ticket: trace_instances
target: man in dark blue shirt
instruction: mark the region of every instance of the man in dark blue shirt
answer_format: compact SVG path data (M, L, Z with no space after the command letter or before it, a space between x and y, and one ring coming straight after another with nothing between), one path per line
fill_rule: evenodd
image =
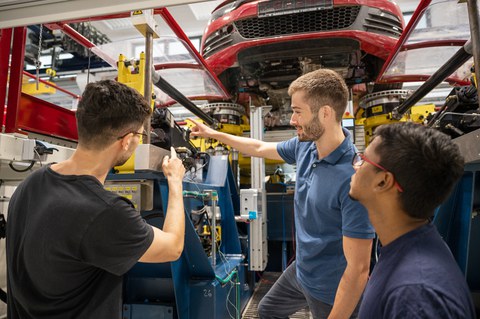
M162 170L168 181L169 192L167 212L162 230L147 224L130 200L103 189L105 180L112 167L122 165L130 158L141 141L145 121L150 121L151 107L144 97L134 89L113 80L104 80L87 84L76 112L78 135L78 145L71 157L67 160L40 168L23 181L15 191L9 203L6 246L8 301L7 313L8 319L54 319L75 318L122 319L123 276L137 261L158 263L177 260L183 252L185 232L185 217L182 192L182 182L185 170L174 151L163 159Z
M386 318L390 319L401 318L475 318L474 308L469 290L464 277L447 246L430 220L436 207L444 201L463 172L463 159L457 146L444 134L436 130L412 123L397 123L378 127L375 132L375 137L363 154L359 153L354 157L353 163L356 173L352 176L350 196L359 201L367 208L369 217L382 245L379 259L368 282L360 309L359 319Z

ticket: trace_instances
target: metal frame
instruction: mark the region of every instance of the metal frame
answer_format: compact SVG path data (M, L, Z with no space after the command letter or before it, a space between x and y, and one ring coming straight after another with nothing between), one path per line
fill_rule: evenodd
M431 0L422 0L414 12L409 22L403 31L402 35L401 35L391 53L385 62L378 76L376 81L379 82L386 69L389 67L393 60L398 54L403 46L404 46L405 42L410 35L416 25L419 21L419 19L423 13L426 8L431 4Z
M7 115L6 113L5 130L6 133L12 133L18 131L18 119L20 104L22 77L24 65L25 44L26 36L26 27L18 27L13 29L13 36L11 60L10 77L8 88Z
M5 124L5 120L6 104L5 105L7 88L10 52L12 37L12 29L5 29L0 31L0 113L2 126L6 125Z
M57 107L52 104L21 93L22 77L24 75L23 64L25 51L26 27L17 27L13 29L1 29L0 48L0 112L5 110L4 100L7 96L8 110L3 121L4 127L3 131L7 133L30 131L41 134L45 134L71 140L77 140L77 131L75 117L75 113L71 111L64 112L63 108ZM89 21L105 19L125 18L130 16L130 12L117 13L119 14L101 15L96 17L80 18L76 17L76 20L53 22L44 25L52 30L60 30L78 43L90 49L98 56L115 67L117 62L103 52L94 44L70 26L67 23L74 22ZM203 68L207 70L212 78L220 88L224 97L215 96L216 99L230 97L223 85L198 52L170 13L166 8L156 8L153 13L161 15L167 24L179 38L185 42L200 66L191 65L195 68ZM177 64L156 65L154 69L163 69L181 66ZM63 92L75 97L77 96L65 90L57 88ZM11 63L9 66L10 49L12 49ZM30 110L35 102L35 111ZM10 70L10 77L8 80L8 70ZM4 90L8 87L8 93ZM58 119L57 123L52 119Z
M160 3L164 6L170 6L198 2L203 0L162 0L161 2L157 0L138 0L134 1L128 0L118 0L114 1L108 0L45 0L43 1L30 1L27 3L13 4L6 7L4 5L0 11L0 28L6 28L18 26L22 26L57 21L59 16L63 17L66 20L72 20L85 17L89 17L108 14L128 12L137 10L153 8L157 7Z

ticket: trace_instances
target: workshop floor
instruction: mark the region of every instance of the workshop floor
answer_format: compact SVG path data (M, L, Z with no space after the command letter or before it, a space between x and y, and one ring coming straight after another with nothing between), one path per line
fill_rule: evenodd
M267 272L263 274L262 278L259 283L259 284L255 290L253 295L246 307L242 315L242 319L258 319L257 309L260 301L273 285L279 277L281 273L277 272ZM295 319L311 319L312 317L308 309L303 309L297 312L288 318Z

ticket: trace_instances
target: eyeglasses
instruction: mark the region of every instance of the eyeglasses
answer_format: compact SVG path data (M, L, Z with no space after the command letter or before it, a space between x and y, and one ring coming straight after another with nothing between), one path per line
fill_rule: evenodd
M366 162L378 168L383 171L391 174L395 178L394 174L385 168L378 164L372 161L365 157L364 153L357 152L353 158L352 163L353 167L359 167L363 165L365 161ZM395 185L399 192L403 192L403 188L399 185L397 181L395 180Z
M117 140L121 140L122 139L128 135L131 134L140 136L144 139L148 138L147 137L147 134L145 132L141 132L131 131L132 132L127 132L127 133L117 138Z

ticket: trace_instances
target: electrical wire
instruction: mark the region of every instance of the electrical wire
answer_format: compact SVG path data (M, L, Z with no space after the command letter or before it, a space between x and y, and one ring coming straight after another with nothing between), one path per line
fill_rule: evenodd
M230 280L229 282L231 285L227 294L226 299L226 307L228 314L231 319L235 319L235 317L231 314L229 305L232 305L235 310L235 312L237 312L237 308L236 307L230 300L230 295L232 290L234 286L234 282L233 284Z
M186 176L183 178L192 184L196 187L199 193L203 192L202 191L202 190L199 186L198 184L200 184L191 177Z
M36 148L34 148L34 152L36 153L38 157L38 161L41 167L43 166L41 159L40 159L41 157L39 153Z
M195 215L201 215L205 213L206 211L206 207L208 206L205 206L203 207L199 210L191 210L191 213Z

